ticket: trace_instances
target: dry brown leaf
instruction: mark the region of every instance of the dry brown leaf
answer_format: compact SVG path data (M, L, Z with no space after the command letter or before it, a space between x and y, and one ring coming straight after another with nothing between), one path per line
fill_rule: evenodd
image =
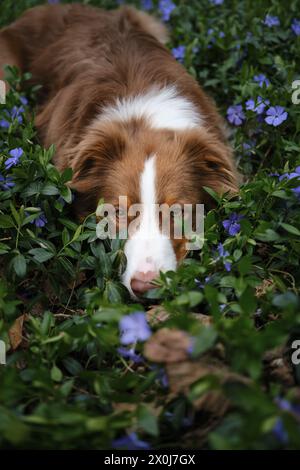
M281 384L285 387L293 387L295 384L295 380L292 368L289 361L289 356L287 348L281 346L266 352L263 357L264 370L265 376L269 381L277 382Z
M160 306L152 306L147 312L147 318L148 322L152 325L163 322L169 319L170 315L170 313L166 311L163 307L159 305Z
M23 332L23 326L25 315L21 315L21 316L17 318L12 326L9 331L9 335L11 346L13 350L16 350L21 343L22 342Z
M188 357L188 348L190 345L190 338L188 334L183 331L177 330L176 329L162 328L153 335L150 338L146 343L144 349L144 356L151 361L159 363L175 363L186 360Z
M261 297L274 287L274 283L273 280L269 279L264 279L262 283L256 287L255 292L256 297L260 298Z

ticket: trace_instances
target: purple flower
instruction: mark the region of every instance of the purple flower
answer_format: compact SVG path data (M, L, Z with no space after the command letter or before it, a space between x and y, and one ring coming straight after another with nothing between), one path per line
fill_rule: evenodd
M163 388L168 388L169 384L168 378L166 373L164 369L165 368L157 368L157 365L152 368L155 370L157 369L157 379L158 379L160 383Z
M224 38L225 37L225 33L222 31L220 31L219 34L219 38Z
M210 2L211 4L216 6L219 5L223 4L224 0L210 0Z
M11 158L8 158L5 162L5 166L7 170L14 166L18 164L19 160L23 153L23 149L21 148L15 148L9 152L9 154Z
M175 59L176 59L180 62L183 62L185 55L186 47L183 45L181 45L172 49L172 53Z
M170 0L160 0L159 2L159 6L158 6L161 13L162 18L165 22L169 21L171 14L176 7L176 5Z
M243 152L244 155L250 156L252 152L252 150L255 144L254 142L247 142L242 144Z
M296 405L291 403L287 400L283 398L277 397L275 401L280 409L285 412L291 413L299 419L300 417L300 405L296 404ZM273 433L281 443L286 444L288 441L288 435L283 422L282 418L278 418L276 421L275 425L273 428ZM300 168L299 166L299 170L300 172Z
M128 435L115 440L111 443L113 448L131 450L148 450L150 449L150 445L146 442L139 439L136 433L133 432Z
M224 228L230 236L235 236L240 230L240 225L238 222L244 217L241 215L236 214L238 213L232 212L234 213L230 214L229 219L227 219L222 222L222 224Z
M287 179L289 180L293 178L296 178L300 180L300 166L296 167L294 172L284 174L279 177L279 181L282 181L283 179ZM300 186L296 187L291 190L299 197L300 197Z
M229 255L229 253L228 251L224 249L224 247L222 243L219 243L217 249L219 256L217 259L217 260L221 259L223 262L225 268L227 272L231 271L231 263L230 261L226 259Z
M230 106L227 110L227 118L230 123L236 125L234 126L238 126L242 124L243 120L245 120L245 114L244 114L242 105L232 105L234 106Z
M47 224L48 221L46 217L42 211L39 216L30 223L32 223L36 225L36 227L42 228L43 227Z
M14 183L12 178L8 176L7 178L0 174L0 188L2 188L4 190L8 190L16 185Z
M269 14L267 14L263 23L269 27L278 26L280 25L280 21L278 17L277 16L273 16Z
M267 117L265 118L265 122L270 125L272 125L275 127L279 126L283 122L287 119L288 115L288 114L282 106L275 106L269 108L266 113Z
M270 84L270 81L268 80L264 74L257 74L259 75L255 75L253 79L254 79L254 81L258 83L260 87L263 87L265 85L267 88Z
M295 35L299 36L300 34L300 20L296 19L293 19L291 27L292 31L296 34Z
M250 110L258 114L259 115L263 113L266 107L266 105L269 105L270 104L269 100L262 100L264 99L260 96L259 96L256 101L253 99L249 99L246 103L246 109L249 110Z
M6 119L1 119L0 122L0 127L3 128L9 128L10 124Z
M22 123L23 119L21 115L24 111L25 111L23 106L17 107L18 106L14 106L10 112L11 119L13 120L17 119L18 123Z
M124 316L119 323L119 327L121 335L120 342L124 345L128 345L136 342L137 341L146 341L152 334L146 319L146 316L144 312L137 312L132 314Z
M283 421L281 418L279 418L277 419L272 431L276 438L283 444L287 444L288 442L288 435L286 431L284 426Z
M141 0L141 8L147 11L148 10L154 9L153 8L153 1L151 0Z
M14 106L10 111L6 110L4 111L10 121L18 120L17 121L20 125L23 121L23 118L21 114L24 113L25 110L23 106L18 106L20 107ZM4 119L0 120L0 127L5 128L9 128L10 124L10 123L7 119ZM25 100L26 100L26 98L22 98Z
M23 106L29 105L28 104L28 99L26 97L22 96L20 96L20 100Z
M197 287L203 289L205 284L209 283L209 282L211 278L211 276L206 276L204 280L204 283L199 280L200 279L195 278L194 280Z
M117 351L123 357L127 359L129 359L136 363L140 363L143 362L143 359L141 355L136 354L135 349L133 348L127 349L123 347L119 347Z

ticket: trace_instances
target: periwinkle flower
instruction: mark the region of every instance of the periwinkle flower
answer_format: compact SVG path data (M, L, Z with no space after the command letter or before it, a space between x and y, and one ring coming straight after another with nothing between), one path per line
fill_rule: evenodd
M242 105L231 105L227 110L227 118L230 123L236 126L240 126L243 122L245 120L245 116Z
M284 107L280 106L275 106L271 107L267 110L266 115L265 122L270 125L276 127L283 123L287 118L288 117L288 113L286 112Z
M121 344L128 345L136 342L137 341L145 341L152 335L151 330L147 322L145 312L136 312L129 315L122 317L119 323L119 327L121 335L120 340Z

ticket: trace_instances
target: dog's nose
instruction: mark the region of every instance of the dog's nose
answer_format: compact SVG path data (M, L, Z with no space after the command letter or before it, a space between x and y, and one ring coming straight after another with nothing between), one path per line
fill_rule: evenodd
M154 288L154 285L152 283L153 280L158 277L158 272L154 271L150 271L144 272L136 271L131 280L131 288L134 294L138 296L139 295L149 290Z

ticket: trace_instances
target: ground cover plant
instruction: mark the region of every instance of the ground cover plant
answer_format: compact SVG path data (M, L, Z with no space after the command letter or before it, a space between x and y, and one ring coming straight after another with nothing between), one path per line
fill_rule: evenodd
M144 1L131 3L160 17L168 24L171 36L169 46L175 56L215 99L220 110L227 120L242 181L240 195L236 199L220 198L214 194L216 208L205 215L205 242L202 250L187 258L177 272L163 275L146 303L134 304L118 280L126 261L119 240L100 242L96 234L96 219L93 213L80 224L75 221L71 211L72 194L67 184L72 176L70 169L60 175L51 162L55 148L41 148L33 123L36 89L28 87L28 76L21 77L14 68L7 71L11 87L5 105L0 105L0 338L6 342L7 364L0 367L0 448L86 449L190 447L216 449L300 449L300 355L295 348L300 338L299 292L300 220L300 107L295 80L300 79L300 17L298 0L291 0L288 11L283 1L217 0ZM1 26L9 23L27 8L42 3L35 0L2 0L0 9ZM112 0L84 0L85 4L114 8L120 3Z

